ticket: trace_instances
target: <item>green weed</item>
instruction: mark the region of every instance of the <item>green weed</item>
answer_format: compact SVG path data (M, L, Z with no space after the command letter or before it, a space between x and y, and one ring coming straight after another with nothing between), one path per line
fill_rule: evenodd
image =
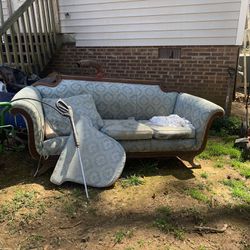
M153 223L153 226L157 227L159 230L165 233L171 233L176 238L180 240L184 240L185 233L183 229L173 223L171 216L171 209L168 207L164 206L156 209L156 211L159 215L159 219L158 217Z
M137 243L139 246L141 248L145 246L145 241L143 240L138 240Z
M216 119L213 124L211 128L213 130L217 133L219 134L228 135L238 135L241 127L241 122L242 122L240 118L235 116L231 116L229 117L224 117Z
M235 160L233 160L231 164L233 168L237 170L237 172L238 170L240 174L246 178L250 178L250 162L245 163Z
M21 249L33 249L37 248L36 249L42 246L42 244L45 240L45 238L43 236L35 234L33 234L29 236L23 244L22 243Z
M185 234L184 230L176 226L171 223L166 219L161 218L157 218L154 222L153 225L163 232L166 233L170 233L174 235L174 237L180 240L184 240L184 236Z
M160 213L165 216L170 216L171 214L171 208L166 206L163 206L158 208L155 210L159 213Z
M22 209L22 221L28 223L32 220L33 220L39 217L43 214L44 214L46 210L45 203L42 201L37 201L36 198L37 192L33 191L31 191L17 190L14 195L13 199L0 206L0 223L6 221L8 221L8 225L11 231L16 231L16 216L22 208L27 208L26 212L24 213Z
M197 188L193 188L188 190L187 189L187 194L188 194L193 198L200 201L207 203L209 202L209 198L198 189Z
M62 205L63 209L63 210L67 215L68 216L72 218L76 216L77 212L79 207L78 208L78 203L71 200L68 200L64 201Z
M208 173L204 172L202 173L201 173L200 177L201 175L201 178L207 179L208 177Z
M238 180L227 179L223 181L224 185L229 186L231 188L232 196L241 200L245 202L250 203L250 190L245 184L243 181L239 180Z
M125 179L121 181L121 186L124 188L131 186L138 186L143 184L144 182L144 180L140 177L139 177L136 175L132 175L130 176Z
M191 217L195 224L202 224L200 223L205 224L206 222L206 221L204 217L199 210L196 209L198 208L193 207L191 208L185 209L184 213L185 211L187 214L187 215Z
M233 144L231 143L222 143L211 141L209 141L207 147L206 151L209 155L211 157L216 157L224 155L224 156L228 156L232 159L240 159L241 157L241 151L235 148L233 148Z
M206 246L200 245L198 249L199 250L206 250L208 248L204 247Z
M133 231L131 230L126 231L124 230L121 230L117 231L114 235L114 240L115 244L118 244L122 242L124 238L131 238L133 235Z
M15 192L15 195L12 201L14 210L16 211L22 208L34 208L36 204L35 199L37 192L33 191L27 191L19 190Z
M215 165L212 165L216 168L224 168L224 165L226 165L222 162L219 161L213 164Z

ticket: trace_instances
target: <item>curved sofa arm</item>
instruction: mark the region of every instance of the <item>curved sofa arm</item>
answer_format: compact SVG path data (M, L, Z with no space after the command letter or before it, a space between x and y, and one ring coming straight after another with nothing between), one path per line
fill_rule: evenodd
M174 110L174 114L176 114L189 120L194 126L196 130L196 144L194 150L201 152L205 147L207 139L209 129L212 123L215 118L224 115L224 109L219 106L205 99L188 94L184 93L180 93L177 98Z
M42 150L44 138L44 118L42 104L39 102L42 98L39 91L33 86L28 86L19 91L11 100L12 106L11 113L15 115L20 113L24 117L28 131L28 140L29 150L32 157L36 159L39 158L42 153ZM24 98L31 98L36 100L29 100Z

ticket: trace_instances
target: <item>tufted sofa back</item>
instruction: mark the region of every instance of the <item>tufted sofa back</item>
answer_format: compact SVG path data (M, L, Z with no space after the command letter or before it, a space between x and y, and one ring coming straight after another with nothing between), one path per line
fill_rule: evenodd
M172 92L166 93L162 91L158 85L147 85L135 84L117 83L93 81L73 80L62 80L56 87L36 86L43 98L63 98L81 94L88 93L93 96L98 111L103 119L126 119L130 117L134 117L137 119L149 119L153 116L168 115L173 112L178 92Z

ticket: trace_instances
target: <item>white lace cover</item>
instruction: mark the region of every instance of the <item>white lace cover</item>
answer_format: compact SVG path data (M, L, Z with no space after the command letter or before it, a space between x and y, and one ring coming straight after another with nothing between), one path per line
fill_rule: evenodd
M167 116L155 116L153 117L149 120L152 125L164 126L173 127L183 127L188 128L195 129L191 122L186 119L174 114Z

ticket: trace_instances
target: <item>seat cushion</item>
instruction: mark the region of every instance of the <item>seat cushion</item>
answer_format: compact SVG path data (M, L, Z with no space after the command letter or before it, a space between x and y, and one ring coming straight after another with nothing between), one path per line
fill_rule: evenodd
M93 126L99 129L103 126L103 121L96 109L94 101L91 95L87 94L82 94L84 95L79 95L66 98L62 98L66 103L72 107L75 122L78 121L81 116L85 116L89 118L92 122ZM55 107L55 104L58 99L56 98L43 98L43 102L44 102L43 106L45 118L45 122L49 124L50 128L59 136L69 135L71 132L71 127L69 119L61 115L54 109L51 107ZM47 138L52 137L47 135L46 134Z
M149 127L148 126L131 119L132 120L129 119L125 120L103 120L104 124L103 128L100 130L104 133L115 139L120 140L134 140L147 139L151 139L153 134L153 130Z
M141 120L143 121L139 121L139 122L148 126L153 130L153 138L158 139L191 139L195 138L195 129L188 127L177 127L165 126L155 125L150 122L147 120Z

